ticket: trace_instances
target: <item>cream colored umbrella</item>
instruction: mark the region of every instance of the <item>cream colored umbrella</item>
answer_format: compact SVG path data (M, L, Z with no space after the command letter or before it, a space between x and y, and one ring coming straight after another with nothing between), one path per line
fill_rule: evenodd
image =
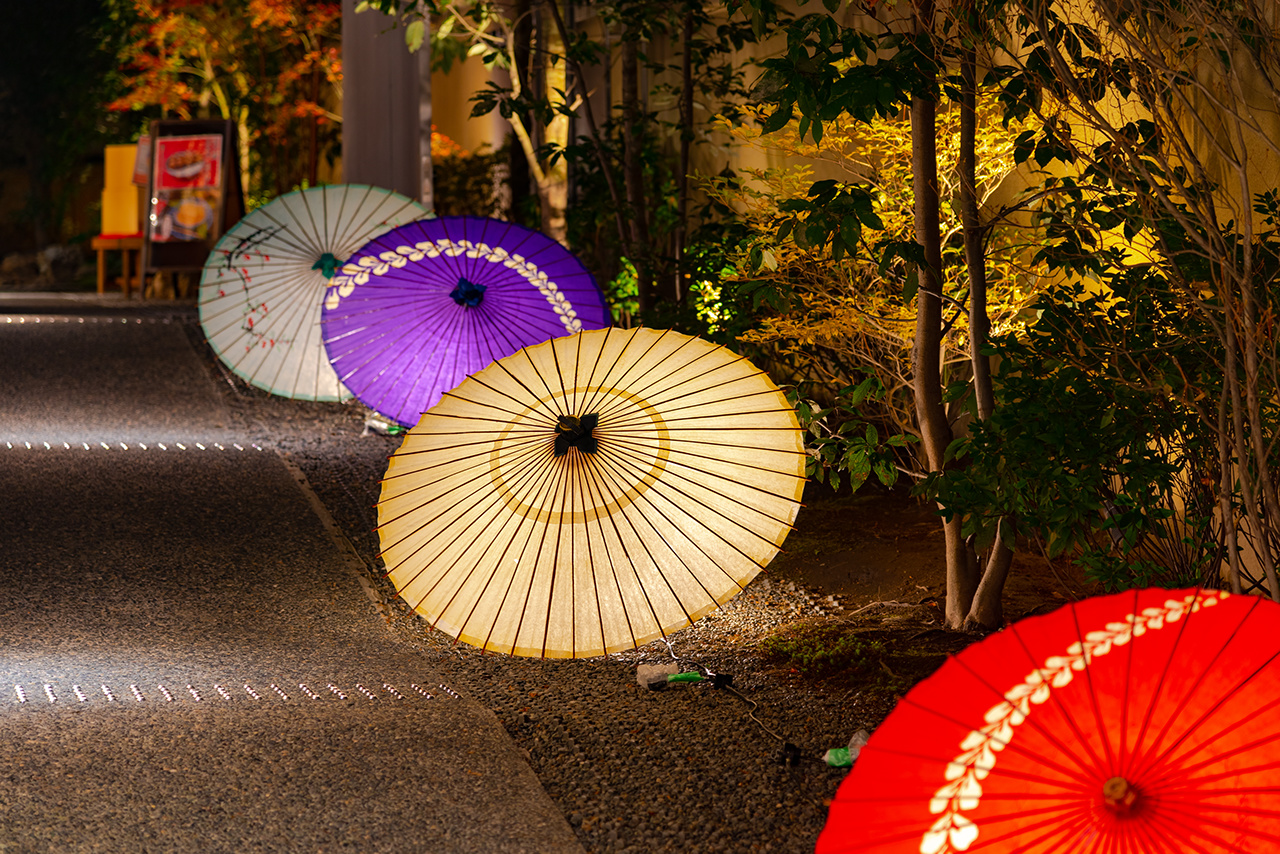
M801 505L805 463L801 431L788 401L763 371L730 350L677 332L640 328L591 330L526 348L472 375L424 415L391 458L378 509L383 559L402 598L440 630L483 649L528 656L586 657L630 649L689 625L742 590L777 553Z
M334 401L352 397L330 364L321 333L322 304L329 281L351 256L373 238L397 226L432 215L416 201L386 189L356 184L339 184L302 189L282 195L250 212L224 235L212 251L203 271L199 294L200 323L210 345L223 363L242 379L269 392L294 399Z

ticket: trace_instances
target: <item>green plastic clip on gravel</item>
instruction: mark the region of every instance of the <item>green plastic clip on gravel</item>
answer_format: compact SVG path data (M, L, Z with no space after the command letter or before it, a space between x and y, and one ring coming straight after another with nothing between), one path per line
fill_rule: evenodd
M703 681L703 676L697 672L689 672L685 673L672 674L667 677L667 683L693 683Z

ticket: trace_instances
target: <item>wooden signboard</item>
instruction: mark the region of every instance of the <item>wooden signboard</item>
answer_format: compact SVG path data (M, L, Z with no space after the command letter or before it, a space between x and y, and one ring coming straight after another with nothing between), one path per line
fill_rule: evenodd
M203 267L219 237L243 216L244 206L239 174L236 129L233 122L220 120L153 121L149 135L147 156L138 160L147 164L147 206L142 263L145 272L198 270Z

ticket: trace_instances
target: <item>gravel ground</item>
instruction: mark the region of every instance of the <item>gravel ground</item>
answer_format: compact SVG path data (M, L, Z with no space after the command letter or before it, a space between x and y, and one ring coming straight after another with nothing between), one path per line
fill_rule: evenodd
M251 442L223 403L216 379L190 343L191 310L175 315L140 306L124 315L8 305L0 315L0 595L0 852L227 854L346 851L433 854L581 852L577 837L486 704L450 686L442 671L378 619L354 572L272 444Z
M847 695L832 696L771 670L753 648L771 629L802 617L824 615L831 605L794 583L777 583L766 573L720 611L672 637L671 649L659 642L629 653L588 660L534 660L480 653L432 629L406 609L381 573L375 524L380 479L400 440L365 430L366 410L358 404L318 404L271 397L230 376L209 352L195 324L188 329L246 436L281 449L302 471L360 557L390 611L394 629L418 647L425 658L495 712L585 846L590 852L810 852L826 819L827 804L845 773L820 761L825 749L844 745L854 731L867 724ZM636 684L636 665L670 663L673 651L685 667L733 675L732 690L718 690L704 683L651 691ZM787 744L796 746L798 758L788 762Z
M55 310L89 317L125 314L181 324L229 415L225 433L240 442L278 450L301 471L363 564L374 590L386 602L390 627L422 655L423 663L495 713L588 852L810 852L826 818L826 806L845 773L820 761L824 750L847 743L852 732L875 720L881 710L859 710L856 691L837 695L803 686L787 674L775 672L753 648L771 629L803 617L824 614L830 605L796 584L775 582L766 573L720 611L672 637L671 649L660 642L632 652L590 660L544 661L481 654L431 629L403 607L381 574L375 526L379 481L399 440L365 430L366 411L357 404L319 404L272 397L227 374L203 341L193 306L178 303L110 304L103 308L89 302ZM670 662L674 651L686 668L733 675L731 691L694 683L653 692L636 685L637 664Z

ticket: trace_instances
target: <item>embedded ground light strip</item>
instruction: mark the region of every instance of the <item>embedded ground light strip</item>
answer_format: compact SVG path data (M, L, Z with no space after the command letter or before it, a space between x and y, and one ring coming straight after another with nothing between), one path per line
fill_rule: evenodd
M100 325L159 324L168 325L185 323L185 319L171 316L145 317L129 317L102 315L43 315L21 314L0 314L0 323L19 325L55 325L59 324Z
M72 443L62 440L51 441L37 440L4 441L5 450L76 450L93 451L97 450L116 451L148 450L171 451L264 451L263 447L255 442L245 446L235 442L228 443L191 441L147 442L98 441L92 442L79 441Z
M286 704L294 705L326 699L344 701L351 697L362 698L366 702L377 702L388 699L397 701L434 700L436 696L417 683L410 683L406 692L388 682L376 679L369 681L368 685L380 685L380 689L367 687L364 682L355 682L349 692L332 682L324 681L330 693L317 692L304 683L278 681L260 684L261 692L249 683L243 683L244 695L236 694L227 689L223 683L213 683L206 692L193 683L184 683L175 690L164 684L155 684L154 689L137 682L129 682L120 696L132 697L134 704L159 702L163 706L213 702L217 704L248 700L255 704ZM56 683L13 683L14 698L9 705L92 704L119 703L117 692L108 684L100 683L101 694L87 693L78 682L65 691ZM460 699L461 695L443 683L435 683L447 698ZM32 701L42 694L47 702ZM290 693L295 685L302 696Z

